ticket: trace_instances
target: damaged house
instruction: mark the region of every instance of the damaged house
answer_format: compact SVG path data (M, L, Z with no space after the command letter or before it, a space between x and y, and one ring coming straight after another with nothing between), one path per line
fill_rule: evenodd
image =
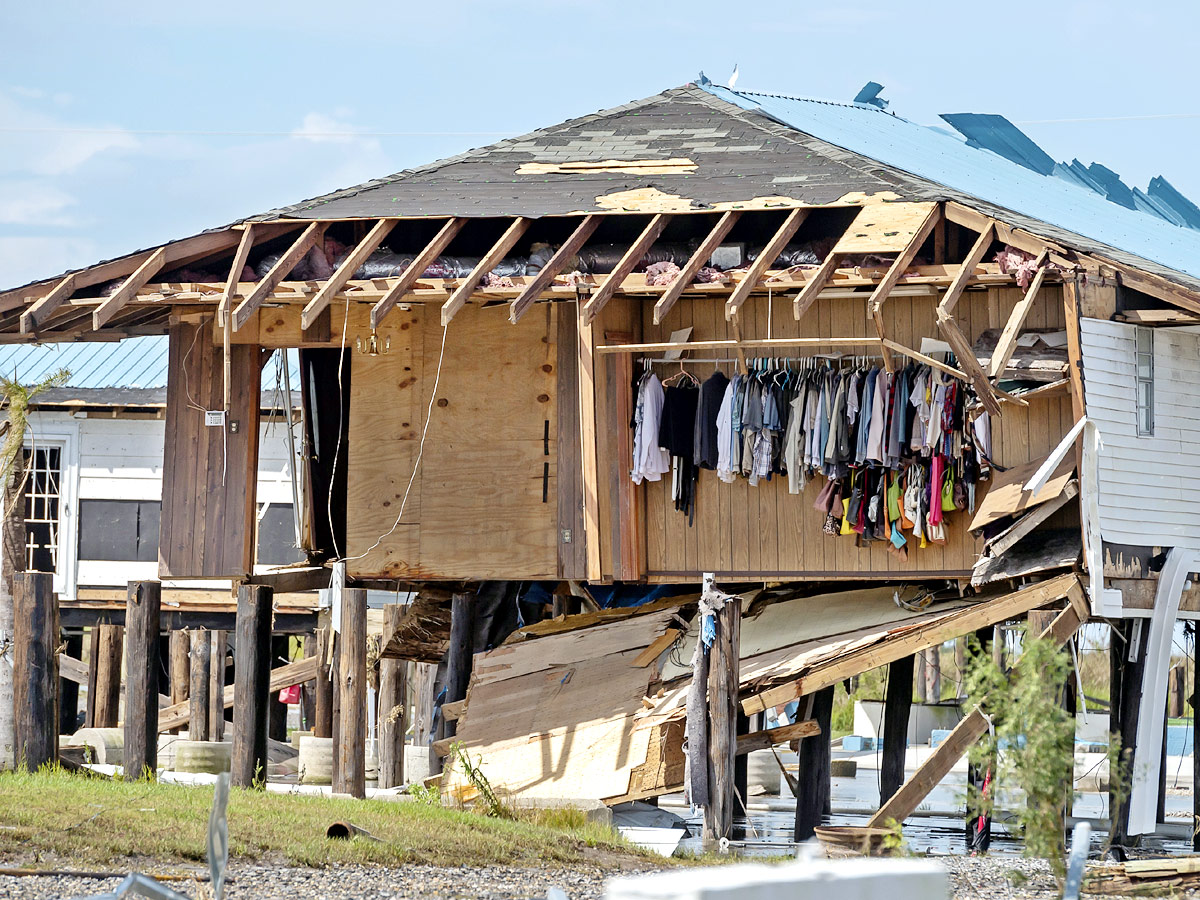
M1101 166L1059 165L999 116L954 115L934 129L892 115L871 91L846 104L733 91L704 81L0 294L0 341L50 343L169 335L159 578L236 580L260 602L272 592L335 587L335 672L335 784L362 791L364 587L416 592L385 635L383 657L441 664L438 690L424 689L421 716L438 707L434 754L459 740L495 785L518 797L594 797L610 804L690 787L714 838L729 834L738 754L799 740L798 839L809 836L826 808L832 686L881 665L910 674L913 654L1048 607L1048 634L1064 644L1089 617L1111 620L1135 649L1112 721L1137 759L1126 833L1154 829L1170 631L1200 607L1187 582L1200 550L1193 479L1200 432L1192 401L1200 370L1200 211L1161 179L1134 191ZM307 568L255 569L261 366L278 348L298 348L304 434L301 529ZM987 723L970 713L911 782L902 786L906 698L887 705L882 821L905 818ZM795 722L768 730L759 714L797 702ZM445 786L470 789L452 768Z

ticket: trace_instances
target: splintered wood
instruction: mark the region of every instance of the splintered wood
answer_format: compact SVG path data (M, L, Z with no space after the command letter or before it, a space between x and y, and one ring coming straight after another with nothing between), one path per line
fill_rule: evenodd
M645 791L650 780L653 793L663 793L662 774L671 768L662 757L665 744L682 745L682 732L667 742L653 708L644 704L659 676L659 665L635 665L641 655L665 635L675 615L671 609L610 624L509 644L477 656L465 710L460 715L457 738L494 787L517 800L524 798L598 799L616 803L633 792ZM444 776L444 789L452 796L469 796L470 784L455 765ZM683 780L680 756L676 783Z

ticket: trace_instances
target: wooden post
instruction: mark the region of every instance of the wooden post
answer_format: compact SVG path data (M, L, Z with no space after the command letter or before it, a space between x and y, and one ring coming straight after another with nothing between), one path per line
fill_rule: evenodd
M913 655L892 662L889 666L882 724L882 754L880 778L880 806L886 803L904 782L908 729L912 700L912 691L915 663Z
M413 742L414 746L427 748L432 759L433 753L430 745L433 738L433 730L432 723L437 665L432 663L415 663L413 667Z
M315 694L317 678L305 683L301 689L301 710L302 730L314 731L315 715ZM302 658L310 658L318 655L318 640L315 632L304 635Z
M736 716L740 641L741 599L732 596L716 614L716 637L709 653L708 751L709 801L704 814L704 840L714 842L731 836L735 804L734 772L736 749Z
M268 735L270 739L282 742L287 742L287 724L288 704L284 703L279 700L277 692L271 692L268 699L269 715ZM285 635L274 635L270 640L269 669L289 662L289 637Z
M820 823L830 798L830 772L831 754L830 727L835 688L831 686L812 694L812 708L809 714L801 718L815 718L821 729L821 735L800 739L798 782L794 838L796 842L806 841L815 834L814 828ZM800 708L805 708L803 699Z
M126 777L131 779L154 775L157 769L159 641L160 625L161 586L157 580L128 583L126 614L126 651L124 761Z
M225 732L224 688L226 681L226 667L227 633L223 630L213 630L210 634L210 661L209 665L210 679L208 694L208 741L223 741Z
M333 737L333 687L330 663L332 655L330 646L332 633L328 625L318 629L316 636L317 653L319 661L317 678L314 683L314 719L312 727L315 736L329 738Z
M956 693L956 698L961 700L966 697L966 638L960 637L955 640L955 660L957 684Z
M1115 773L1110 773L1110 790L1109 807L1112 820L1111 832L1113 845L1129 846L1128 822L1129 818L1128 799L1131 789L1132 761L1140 708L1142 677L1146 659L1146 643L1142 619L1123 619L1113 625L1113 635L1110 641L1110 740L1120 747L1125 778L1118 780Z
M915 670L914 674L915 684L915 694L917 702L921 703L925 703L927 699L927 685L925 673L926 663L926 659L924 651L917 651L915 661Z
M190 653L189 722L188 729L189 738L194 741L206 740L208 736L209 694L211 679L211 632L205 628L189 631Z
M272 606L273 590L268 585L240 584L238 591L235 642L233 738L232 745L231 784L235 786L263 788L266 782L268 761L269 683L272 660L271 651Z
M92 727L105 728L117 727L121 694L121 678L124 637L124 626L103 624L96 627L97 640L92 644L96 649L96 682L95 697L88 700L93 709Z
M924 669L925 683L925 698L927 703L938 703L941 698L941 679L940 646L928 648L924 651L925 661Z
M99 646L99 628L94 625L88 629L88 676L86 698L86 706L84 726L88 728L94 727L95 715L95 702L97 683L97 665Z
M454 593L452 597L450 640L446 660L443 704L465 699L472 665L474 602L472 593ZM457 722L448 720L443 716L438 719L436 739L441 740L455 735ZM431 752L431 772L442 772L443 761L441 757Z
M367 682L366 659L367 637L366 633L367 591L359 588L343 588L340 600L341 606L337 679L338 713L334 742L333 791L361 798L365 796L366 711L366 688Z
M404 784L404 737L407 725L407 708L406 661L381 658L379 662L379 676L377 742L378 784L380 788L400 786ZM384 622L383 629L384 641L395 630L402 615L403 606L399 604L390 604L384 607Z
M29 572L13 574L13 593L14 632L13 636L14 746L16 764L33 771L58 759L58 668L56 652L59 634L57 598L53 591L53 574Z
M173 705L188 701L190 693L190 640L189 631L182 629L174 629L169 632L170 697ZM175 728L171 732L178 734L183 728Z
M58 730L60 734L73 734L78 726L79 685L73 680L60 677L58 686L59 708L59 721ZM61 642L67 655L78 660L82 660L83 637L81 633L62 633Z
M968 851L984 854L990 845L992 816L972 814L972 797L979 798L985 789L994 797L996 772L994 767L997 761L994 757L983 763L968 763L967 776L968 795L964 821L964 833ZM994 664L1000 665L1002 658L998 649L1003 632L997 627L989 626L976 631L975 636L978 646L977 653L981 656L992 655ZM989 767L992 775L989 783Z
M735 812L739 810L745 812L743 806L748 800L748 767L749 753L735 755L733 782L735 795L741 800L735 800ZM742 710L740 704L735 704L736 724L736 733L737 737L762 729L761 722L763 717L763 713L755 713L752 717L745 714Z
M1168 718L1178 718L1185 716L1186 672L1183 664L1170 667L1168 674Z

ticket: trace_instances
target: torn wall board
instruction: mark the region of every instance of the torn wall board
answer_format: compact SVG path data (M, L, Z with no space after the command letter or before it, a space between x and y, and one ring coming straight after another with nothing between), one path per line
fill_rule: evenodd
M385 636L385 645L381 652L381 658L409 660L428 663L439 663L445 654L449 643L451 612L450 595L441 593L429 594L423 592L405 608L395 629L390 636Z
M1006 517L1015 515L1059 497L1073 477L1075 466L1074 454L1068 454L1040 490L1033 492L1025 490L1024 486L1043 464L1045 459L1037 460L996 473L990 486L969 526L969 530L977 531Z
M999 375L1000 380L1012 379L1045 382L1052 382L1062 379L1067 370L1068 360L1065 346L1055 346L1059 338L1056 332L1040 334L1040 339L1032 342L1032 346L1026 346L1021 343L1031 332L1027 329L1018 340L1018 344L1004 369ZM972 347L979 363L988 370L1000 336L1000 329L986 329Z
M508 645L476 656L474 672L456 738L494 786L518 800L523 797L606 800L629 794L633 770L646 768L654 723L644 701L659 678L658 666L635 665L642 652L662 636L674 620L673 608L601 626ZM443 788L452 795L470 794L470 785L457 765L448 768Z

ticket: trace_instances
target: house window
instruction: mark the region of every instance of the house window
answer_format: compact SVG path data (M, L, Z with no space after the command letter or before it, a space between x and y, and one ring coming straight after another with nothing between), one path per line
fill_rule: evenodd
M284 565L304 561L307 556L296 547L294 516L292 504L272 503L260 511L257 536L257 564L262 565Z
M1137 435L1149 436L1153 434L1154 420L1154 376L1153 329L1139 326L1136 330L1136 381Z
M55 573L58 557L59 517L61 482L61 447L39 447L24 450L27 472L25 512L26 530L26 571Z
M157 561L161 505L160 501L86 499L79 502L79 559L93 561Z

